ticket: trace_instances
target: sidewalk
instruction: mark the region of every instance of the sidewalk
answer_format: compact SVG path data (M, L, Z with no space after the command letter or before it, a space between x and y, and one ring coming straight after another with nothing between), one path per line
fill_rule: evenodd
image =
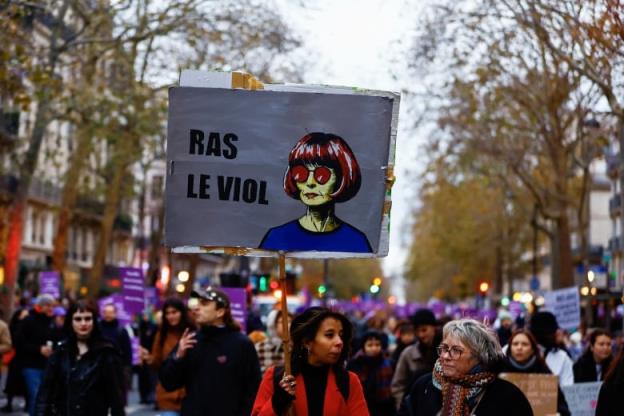
M128 399L128 406L126 406L126 415L131 416L155 416L159 414L159 412L155 410L153 405L148 405L140 404L138 392L136 388L137 384L136 374L133 378L133 389L130 391ZM27 414L24 410L24 399L20 397L16 397L13 401L13 408L15 410L11 413L4 413L0 412L0 416L4 415L11 416L27 416ZM4 393L0 393L0 408L6 405L7 400ZM6 372L3 376L2 385L6 379Z

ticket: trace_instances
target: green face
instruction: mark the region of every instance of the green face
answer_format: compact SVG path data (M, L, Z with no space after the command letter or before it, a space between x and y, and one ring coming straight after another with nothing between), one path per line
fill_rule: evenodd
M336 174L334 169L321 166L308 165L304 166L308 169L307 179L295 182L300 193L300 199L305 205L312 206L319 206L327 203L331 201L336 183ZM323 171L319 172L319 170L323 170L330 174L320 175Z

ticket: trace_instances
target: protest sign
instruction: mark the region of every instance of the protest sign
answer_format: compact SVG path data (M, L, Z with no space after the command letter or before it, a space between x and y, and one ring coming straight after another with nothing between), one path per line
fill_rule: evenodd
M534 415L539 416L555 415L557 412L558 379L559 377L549 374L500 373L499 377L514 384L524 393L531 405Z
M122 296L124 304L124 311L131 315L142 313L145 305L145 291L143 273L141 269L137 268L120 268L119 271L122 282Z
M221 290L227 295L230 300L230 306L232 317L241 324L242 332L246 333L247 305L247 294L245 288L222 287Z
M572 287L568 288L545 292L544 295L544 310L547 310L551 312L556 316L559 327L567 330L578 328L580 325L580 316L581 318L579 291L577 287Z
M104 315L103 314L103 310L105 306L110 304L114 305L117 313L117 319L122 326L132 323L132 316L124 310L124 300L122 294L115 294L113 295L101 298L98 300L98 304L100 316Z
M39 273L39 294L48 294L52 296L56 299L60 299L60 274L55 271L43 271Z
M387 254L388 246L387 232L390 206L389 184L392 178L398 94L320 87L292 88L274 86L276 90L251 91L216 88L175 87L169 91L169 113L167 155L168 166L166 192L165 244L180 252L218 248L245 248L244 254L265 254L269 251L283 250L299 257L383 256Z
M566 398L567 404L572 416L594 416L596 409L598 396L602 382L589 382L585 383L576 383L572 385L561 387Z

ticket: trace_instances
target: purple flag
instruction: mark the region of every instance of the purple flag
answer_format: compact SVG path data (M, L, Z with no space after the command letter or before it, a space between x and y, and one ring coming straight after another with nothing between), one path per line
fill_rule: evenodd
M241 325L243 333L246 333L247 301L246 303L247 296L245 288L220 287L222 291L227 294L227 295L230 300L230 307L233 318L238 321Z

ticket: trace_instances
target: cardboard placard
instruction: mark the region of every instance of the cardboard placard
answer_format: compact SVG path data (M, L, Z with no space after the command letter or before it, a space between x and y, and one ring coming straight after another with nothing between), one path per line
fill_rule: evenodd
M557 411L558 377L551 374L500 373L499 377L512 383L518 387L525 395L530 403L535 416L543 416L556 415Z
M389 185L393 179L394 148L399 96L393 93L313 86L266 86L264 90L242 90L222 88L200 88L184 86L169 89L165 243L177 252L218 252L221 248L243 250L235 254L272 255L279 250L298 257L370 257L387 255L390 202Z

